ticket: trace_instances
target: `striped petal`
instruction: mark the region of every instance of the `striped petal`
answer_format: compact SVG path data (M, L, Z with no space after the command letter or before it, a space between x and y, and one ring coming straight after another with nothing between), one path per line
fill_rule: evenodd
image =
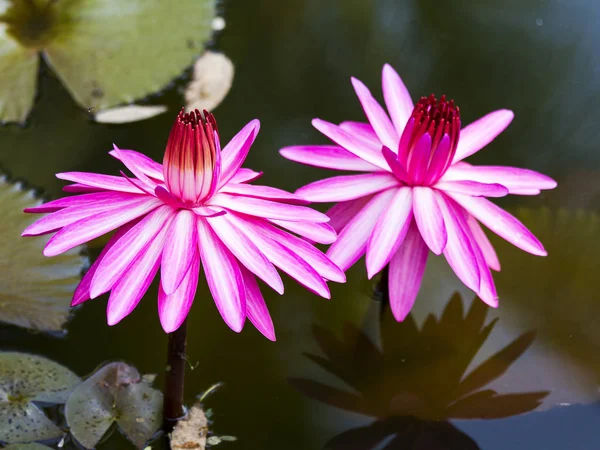
M165 246L162 254L161 271L161 284L166 295L172 294L177 290L189 268L196 253L197 244L196 215L192 212L188 210L180 210L176 214L169 228Z
M221 188L219 192L248 197L260 198L273 201L285 202L295 204L308 204L309 202L296 195L283 190L267 186L228 183L228 184Z
M321 213L305 206L290 205L256 198L235 196L228 194L219 193L212 197L210 201L210 206L218 206L245 214L272 219L276 219L294 221L311 221L319 223L324 223L329 221L328 217Z
M60 179L84 185L90 188L115 191L126 192L137 194L145 193L142 190L135 186L124 177L120 177L108 175L82 172L66 172L56 174L56 177Z
M337 240L330 246L327 252L327 256L339 267L344 271L351 267L364 253L366 249L367 243L380 216L385 210L396 193L397 189L390 189L376 195L357 213L352 218L343 229L339 235Z
M510 124L514 117L514 112L504 109L492 112L461 129L459 140L456 152L452 162L455 163L475 153L486 146L492 141Z
M381 153L381 146L373 144L368 144L363 140L355 137L351 134L338 126L320 119L313 119L312 124L315 128L334 142L358 157L384 170L387 170L387 165Z
M268 339L272 341L276 340L273 323L265 302L261 293L257 282L253 274L244 267L240 267L245 288L247 311L247 317L256 328L262 334Z
M440 255L443 251L447 242L447 235L442 213L439 207L433 191L427 187L413 187L413 207L416 224L421 235L424 241L427 245L436 255Z
M284 288L282 280L274 266L250 239L245 234L240 232L235 226L231 224L230 214L223 216L215 217L206 221L213 231L231 252L245 267L264 281L268 285L279 294L283 294Z
M399 135L387 114L380 104L376 101L367 87L358 79L352 77L352 84L364 110L365 114L382 144L390 148L397 148L399 140Z
M113 144L114 149L113 150L114 153L119 156L119 160L127 167L136 178L139 183L148 191L153 192L153 191L157 184L156 182L148 177L145 172L138 167L137 162L138 158L134 155L129 154L131 153L122 152L117 146Z
M327 168L337 170L360 171L365 171L369 172L382 170L380 168L358 157L341 147L337 146L324 146L315 145L311 146L292 146L283 148L279 151L282 156L293 161L312 166Z
M381 142L370 123L359 122L351 121L344 121L339 124L339 126L342 130L346 131L351 134L355 137L363 141L368 145L372 147L379 147L382 145Z
M160 265L162 251L167 235L168 229L164 228L158 234L133 262L131 266L115 284L112 288L107 305L107 322L110 327L118 323L133 311L148 289L154 278Z
M119 149L119 153L114 150L109 152L110 155L125 163L122 158L124 155L137 166L136 167L146 175L156 180L164 181L164 177L162 164L155 161L143 154L133 150Z
M410 226L405 238L401 245L390 261L388 279L390 306L393 314L396 320L400 322L404 320L411 310L418 294L425 269L428 255L428 248L421 236L413 220Z
M404 240L413 216L412 207L412 188L408 187L402 187L397 189L393 197L387 205L377 221L366 247L366 263L368 278L371 279L375 274L379 273L390 260Z
M451 200L446 198L443 194L434 191L439 206L442 212L445 226L447 231L447 243L443 253L452 269L460 280L468 287L475 292L478 292L480 287L480 278L479 269L476 256L472 248L469 238L465 232L468 227L460 215L456 214L451 205Z
M478 197L471 197L449 192L447 195L453 199L475 218L499 236L521 249L529 253L540 256L546 256L547 253L540 241L517 219L510 214L484 198Z
M263 172L257 172L250 169L244 168L240 168L229 181L231 183L241 183L250 182L255 180L259 178L263 175Z
M484 258L491 270L500 271L501 267L499 259L491 243L482 228L474 217L467 213L467 223L477 244L481 250Z
M167 295L159 284L158 303L158 309L159 317L163 330L167 333L171 333L177 330L185 320L193 303L196 294L199 272L200 259L197 252L193 259L189 269L178 289L172 295Z
M95 298L111 289L132 263L159 233L163 227L169 226L174 215L174 210L167 206L163 206L150 213L123 236L107 253L95 273L91 283L90 292L91 298Z
M431 136L426 132L417 142L414 147L408 158L407 165L407 172L415 184L421 184L427 175L429 161L431 153Z
M435 188L441 190L470 196L481 197L502 197L508 195L509 191L506 187L498 183L490 184L477 182L475 181L458 180L456 181L443 181L436 183Z
M403 166L399 161L397 155L389 148L384 146L382 149L382 153L385 159L393 173L396 177L405 183L409 185L410 178L407 172Z
M504 186L508 189L510 194L520 194L525 191L531 193L526 195L534 195L541 190L554 189L557 185L556 181L549 177L540 173L531 170L513 167L497 166L473 166L464 162L460 162L451 166L444 175L440 181L447 181L468 180L491 184L498 183Z
M65 227L52 237L48 242L43 251L44 256L55 256L79 245L94 239L115 229L146 214L160 206L161 202L154 198L148 198L144 201L125 209L121 208L114 210L103 212L74 223Z
M239 131L223 149L221 153L221 171L218 186L221 187L228 183L234 176L245 160L252 145L260 129L260 122L256 119L249 122L243 129Z
M375 173L352 175L344 175L323 179L309 184L297 190L296 194L303 198L313 202L335 202L352 200L379 192L394 187L399 186L399 180L393 175L386 172L377 172Z
M29 213L46 213L55 212L62 209L70 207L81 207L103 202L113 203L116 201L127 199L141 199L145 198L145 194L138 195L134 194L116 192L108 191L109 192L104 191L60 198L43 204L38 206L24 209L24 212Z
M398 134L401 135L407 122L411 115L414 108L414 105L407 89L399 75L389 64L385 64L382 73L382 83L384 98L387 108L393 123Z
M337 237L337 234L333 228L327 223L300 222L282 221L283 220L269 219L270 222L308 239L313 242L324 244L329 244L335 241Z
M200 252L202 263L209 288L218 310L227 325L236 332L241 332L246 318L246 299L245 288L239 264L233 255L219 239L205 220L197 220Z
M359 199L338 203L331 208L325 214L330 217L330 221L328 224L339 234L343 229L371 200L375 196L366 196Z

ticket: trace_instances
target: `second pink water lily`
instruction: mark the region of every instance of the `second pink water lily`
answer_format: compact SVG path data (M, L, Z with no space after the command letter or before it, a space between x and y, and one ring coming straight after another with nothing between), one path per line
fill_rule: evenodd
M486 146L509 125L515 115L509 110L497 110L461 129L459 108L445 97L422 97L415 106L399 75L390 65L384 65L382 79L386 112L362 82L353 78L352 83L369 123L347 121L337 125L316 118L312 125L336 144L286 147L280 151L284 157L305 164L337 170L366 172L362 174L337 176L312 183L298 190L296 194L311 202L338 202L328 213L339 236L329 249L328 256L345 271L365 253L368 276L373 277L389 264L389 291L391 307L397 320L403 320L411 309L418 293L430 249L436 255L443 254L460 280L490 306L497 307L498 297L490 269L500 271L499 260L480 223L519 248L534 255L546 256L546 252L539 240L516 218L485 198L510 195L537 195L541 190L556 188L556 182L547 176L527 169L499 166L473 166L462 160Z

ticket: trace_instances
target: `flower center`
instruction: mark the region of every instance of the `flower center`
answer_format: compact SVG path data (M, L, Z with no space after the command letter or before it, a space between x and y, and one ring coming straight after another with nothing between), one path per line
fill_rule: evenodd
M220 147L217 124L213 115L206 111L202 114L197 110L186 114L182 108L171 130L167 144L163 162L163 169L166 185L171 195L189 207L197 206L210 197L215 192L220 170Z
M405 168L411 183L415 185L430 185L436 182L449 167L455 154L459 138L461 126L459 108L455 105L453 100L447 101L445 94L439 100L432 94L428 97L422 97L417 103L401 137L398 152L398 160Z

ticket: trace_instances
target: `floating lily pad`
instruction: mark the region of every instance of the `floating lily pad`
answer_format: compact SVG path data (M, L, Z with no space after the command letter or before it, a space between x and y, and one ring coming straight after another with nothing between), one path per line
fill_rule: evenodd
M39 403L50 404L64 404L70 392L80 380L74 373L62 366L44 357L22 353L10 352L0 352L0 442L15 443L25 443L40 440L56 439L64 433L53 423L46 416L38 406Z
M131 102L163 88L186 68L202 50L212 33L212 21L215 16L215 0L97 0L75 1L35 0L1 0L0 5L0 69L3 74L3 82L0 88L0 121L24 121L31 107L35 92L39 52L54 70L67 89L81 106L98 110L108 109L118 104Z
M189 84L185 92L186 104L186 109L190 111L195 109L212 111L221 103L229 91L231 87L234 75L234 66L230 59L222 53L207 51L198 59L194 65L193 79Z
M162 418L162 394L147 383L135 368L124 363L117 362L106 365L77 387L67 401L65 412L66 417L72 436L82 445L87 448L94 448L110 428L112 424L116 423L121 432L138 448L142 449L146 443L161 426Z
M1 238L0 243L0 321L39 331L56 332L62 330L71 313L70 302L75 288L80 280L80 275L87 262L87 258L81 255L82 246L75 248L57 257L47 258L42 255L42 250L49 239L49 236L21 239L21 232L37 218L22 212L24 208L36 206L43 202L35 197L34 191L24 190L20 183L10 184L5 177L0 174L0 234Z

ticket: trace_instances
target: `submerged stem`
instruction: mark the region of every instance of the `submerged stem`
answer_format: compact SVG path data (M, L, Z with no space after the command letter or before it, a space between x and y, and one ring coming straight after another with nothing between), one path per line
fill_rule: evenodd
M187 321L184 321L182 325L174 332L168 334L168 350L163 412L164 422L164 428L166 432L171 431L177 421L185 415L185 409L183 401L184 393L184 379L186 364L186 349L187 327Z

